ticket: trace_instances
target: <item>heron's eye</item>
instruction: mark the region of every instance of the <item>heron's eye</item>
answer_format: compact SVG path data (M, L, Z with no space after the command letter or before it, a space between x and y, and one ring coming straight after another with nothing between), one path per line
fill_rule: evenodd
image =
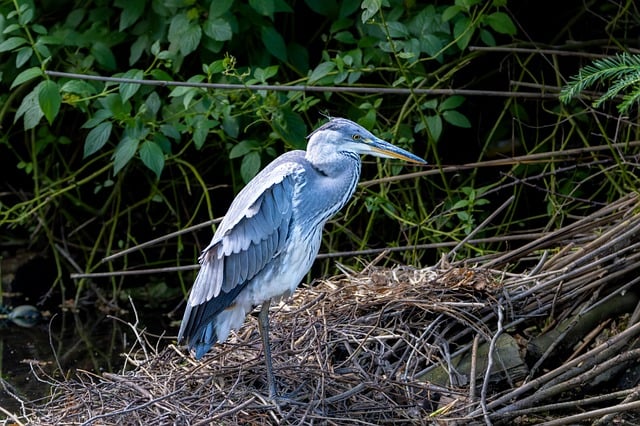
M360 135L358 134L353 134L352 138L354 139L352 140L358 140L360 139Z

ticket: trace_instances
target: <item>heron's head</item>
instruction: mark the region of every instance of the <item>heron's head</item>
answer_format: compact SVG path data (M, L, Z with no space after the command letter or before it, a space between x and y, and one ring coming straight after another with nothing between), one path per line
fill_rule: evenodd
M348 152L359 154L368 154L385 158L395 158L414 163L425 164L426 161L415 155L377 137L361 126L347 119L341 118L331 118L329 121L309 135L308 151L322 153L322 155L327 155L331 153Z

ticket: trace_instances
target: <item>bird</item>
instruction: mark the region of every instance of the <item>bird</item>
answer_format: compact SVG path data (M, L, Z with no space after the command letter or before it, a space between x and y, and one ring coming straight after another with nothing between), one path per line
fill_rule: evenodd
M383 158L394 158L417 164L426 164L425 160L380 138L353 121L343 118L331 117L308 136L306 150L293 150L280 155L255 176L235 197L215 232L210 244L203 250L199 258L200 268L189 295L178 335L178 344L186 342L186 346L196 359L200 359L218 342L222 343L227 339L231 330L237 330L243 323L247 314L259 305L258 324L263 346L269 395L273 399L278 396L273 370L269 337L269 308L271 303L290 296L311 268L320 248L324 224L347 203L354 193L361 174L361 155L368 154Z

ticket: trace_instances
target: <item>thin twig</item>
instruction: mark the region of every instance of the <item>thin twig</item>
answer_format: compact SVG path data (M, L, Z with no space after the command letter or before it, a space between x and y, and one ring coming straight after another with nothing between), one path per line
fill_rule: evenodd
M515 195L512 195L496 209L481 223L461 241L449 252L447 256L449 262L452 262L458 249L460 249L463 245L467 244L470 239L474 236L488 224L500 213L515 200Z
M222 218L214 218L216 219L209 220L196 225L191 226L162 236L131 247L112 254L102 259L101 263L108 262L132 252L138 251L144 248L193 231L221 222Z
M498 303L497 308L498 321L497 324L497 330L490 342L488 351L487 366L485 372L481 393L480 402L485 423L487 426L491 426L492 423L489 417L489 413L487 405L487 392L490 380L494 354L497 341L503 331L503 313L504 309L500 303Z
M52 77L61 77L75 79L98 81L122 84L139 84L166 87L191 87L205 89L230 90L271 91L284 91L334 93L358 93L384 95L394 94L399 95L410 95L414 94L429 95L443 95L484 96L518 98L549 99L557 99L558 95L553 94L530 92L516 92L485 90L455 89L433 89L380 87L372 86L368 87L358 86L318 86L296 85L274 85L266 84L260 85L250 84L206 83L158 80L151 80L101 76L62 72L47 70L46 74Z
M564 417L539 424L539 426L551 426L574 425L578 422L600 416L614 413L618 414L627 411L640 410L640 400L625 404L620 404L609 407L602 408Z

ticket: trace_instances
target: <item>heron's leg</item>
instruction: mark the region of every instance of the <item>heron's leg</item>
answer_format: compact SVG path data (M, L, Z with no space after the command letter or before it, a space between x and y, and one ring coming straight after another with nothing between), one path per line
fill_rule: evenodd
M277 396L275 379L273 373L270 344L269 339L269 315L270 300L268 300L263 303L258 317L259 329L262 339L264 349L266 369L267 371L267 378L269 389L269 397L273 399Z

